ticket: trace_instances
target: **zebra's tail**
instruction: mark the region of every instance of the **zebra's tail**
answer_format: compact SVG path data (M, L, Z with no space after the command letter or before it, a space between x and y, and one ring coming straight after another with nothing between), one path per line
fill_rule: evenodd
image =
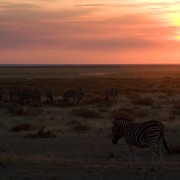
M167 144L167 143L164 136L163 137L163 144L168 153L171 153L171 151Z

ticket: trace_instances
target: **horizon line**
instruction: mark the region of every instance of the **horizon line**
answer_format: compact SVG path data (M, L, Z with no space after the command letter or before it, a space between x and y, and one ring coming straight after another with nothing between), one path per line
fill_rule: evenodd
M144 63L139 64L141 63L134 64L136 63L122 64L124 63L120 64L32 64L28 63L26 64L0 64L1 69L2 68L7 67L70 67L87 66L95 66L93 67L98 66L100 67L105 66L180 66L180 62L179 64L167 63L146 63L142 64Z

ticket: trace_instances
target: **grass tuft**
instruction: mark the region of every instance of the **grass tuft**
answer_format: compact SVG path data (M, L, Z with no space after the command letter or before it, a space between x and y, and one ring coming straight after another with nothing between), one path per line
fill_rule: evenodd
M24 138L28 139L43 138L48 138L53 137L53 138L57 136L53 133L53 132L49 130L45 130L45 129L44 125L43 127L38 130L38 131L33 133L29 133L24 136Z
M170 148L173 154L180 154L180 145L173 145L175 146L171 146Z
M87 126L88 125L76 124L78 125L74 125L74 126L69 128L69 131L76 132L85 133L91 130L91 127Z
M154 99L149 96L136 96L138 97L133 97L131 100L132 104L136 105L149 106L153 105L154 103Z
M10 131L13 132L17 132L26 131L33 130L35 127L31 124L27 123L23 123L21 124L15 125L10 128Z
M78 108L73 110L72 109L72 114L76 115L77 116L81 116L85 118L101 118L101 114L96 109L86 108Z

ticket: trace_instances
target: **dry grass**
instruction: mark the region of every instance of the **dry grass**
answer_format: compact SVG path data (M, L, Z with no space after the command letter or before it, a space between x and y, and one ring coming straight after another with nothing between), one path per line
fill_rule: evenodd
M152 106L154 103L154 99L152 97L148 96L142 96L138 95L140 96L136 96L131 99L132 104L137 105L148 106Z
M75 132L82 133L86 133L92 129L90 126L84 125L79 123L79 124L74 125L71 127L69 129L70 132Z
M112 111L110 116L112 119L116 118L120 118L118 117L128 119L132 121L135 119L135 112L133 108L131 107L127 108L129 107L124 107L126 108L119 108Z
M24 109L21 105L17 104L9 104L7 108L7 113L8 113L14 116L20 116L24 115Z
M172 107L172 113L176 115L180 115L180 100L179 99L175 101Z
M101 116L100 112L99 112L95 109L91 108L87 108L81 107L83 108L77 108L73 110L72 109L72 114L76 116L80 116L84 118L101 118Z
M37 132L32 132L28 133L25 135L24 136L25 139L29 139L42 138L51 138L52 137L53 138L57 136L53 133L53 132L49 130L45 130L45 127L40 128Z
M32 125L34 124L26 123L20 123L22 124L15 125L10 128L11 133L12 132L15 132L28 131L36 129L36 126Z
M177 145L171 145L170 148L172 153L175 154L180 154L180 144L175 144Z
M7 107L7 113L11 114L13 116L36 116L42 113L43 109L39 107L28 107L30 106L25 107L15 103L11 103L13 104L9 104Z
M7 79L0 78L1 86L5 94L3 107L1 107L0 128L1 136L1 146L7 151L1 152L0 164L8 169L11 164L14 170L20 163L22 171L27 164L29 175L33 179L37 175L31 176L34 172L31 167L37 169L42 167L43 176L39 178L44 179L44 173L47 176L53 172L55 162L58 164L56 174L57 179L63 175L73 174L79 170L80 175L84 172L82 179L89 177L93 179L100 177L110 179L145 179L149 176L149 179L179 179L175 176L179 171L179 160L175 165L173 158L179 159L179 155L180 149L177 140L179 136L179 129L180 105L179 101L180 97L179 93L180 85L180 73L179 68L172 69L171 67L163 68L158 67L154 68L127 67L117 68L99 68L81 68L25 69L11 70L5 71L5 68L0 72L7 76L9 72ZM166 125L166 129L167 143L171 145L172 150L174 154L165 156L164 162L166 168L162 173L158 170L154 172L148 171L146 166L143 167L144 175L140 174L135 174L136 170L135 166L129 169L125 168L128 157L128 150L122 141L118 146L114 147L111 142L111 136L112 119L117 116L125 117L133 121L144 121L152 119L163 121ZM40 107L23 107L18 104L9 104L9 89L15 85L40 88L42 91L48 85L54 89L54 104L41 103ZM76 104L71 101L65 103L62 99L63 90L74 88L73 87L81 86L85 91L86 96L83 104ZM119 97L118 101L105 101L104 89L115 86L119 89ZM102 76L80 75L79 74L97 73L102 71L106 74ZM61 168L65 168L68 173L64 172L60 172ZM8 130L15 132L23 132L21 133L12 133ZM18 78L20 73L23 78ZM17 167L16 174L20 171ZM42 77L42 73L46 74L48 74ZM42 129L42 122L45 127ZM141 156L146 157L144 153ZM89 174L89 170L93 172ZM28 176L23 178L28 179ZM63 167L64 164L68 165ZM38 163L39 167L36 167ZM23 173L27 175L25 171ZM80 177L78 173L77 177Z

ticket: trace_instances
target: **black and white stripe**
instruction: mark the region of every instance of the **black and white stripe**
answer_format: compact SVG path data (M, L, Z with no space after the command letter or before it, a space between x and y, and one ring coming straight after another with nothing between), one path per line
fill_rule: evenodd
M113 87L106 89L105 96L106 94L106 101L110 100L108 99L110 98L114 98L112 99L117 98L118 98L118 89L116 87Z
M170 150L167 145L164 135L165 127L161 122L153 120L145 122L139 123L130 122L129 120L118 118L117 118L113 121L113 125L112 132L113 138L112 140L113 144L117 144L117 143L120 138L124 138L130 149L130 152L136 162L136 163L140 164L139 163L136 156L135 158L135 153L132 147L134 146L140 148L148 148L151 153L152 151L153 155L158 154L162 159L162 152L163 144L165 148L170 154Z
M47 99L47 101L50 101L48 102L53 103L54 99L54 93L52 88L49 88L45 90L45 95Z
M11 101L16 101L17 99L17 103L18 101L21 105L38 104L39 104L41 100L41 94L40 90L36 88L22 87L14 87L10 89L10 101L13 102Z
M78 103L82 101L83 101L84 97L84 92L82 88L75 88L73 89L68 90L63 94L63 98L64 102L66 102L70 100L71 99L76 103Z

